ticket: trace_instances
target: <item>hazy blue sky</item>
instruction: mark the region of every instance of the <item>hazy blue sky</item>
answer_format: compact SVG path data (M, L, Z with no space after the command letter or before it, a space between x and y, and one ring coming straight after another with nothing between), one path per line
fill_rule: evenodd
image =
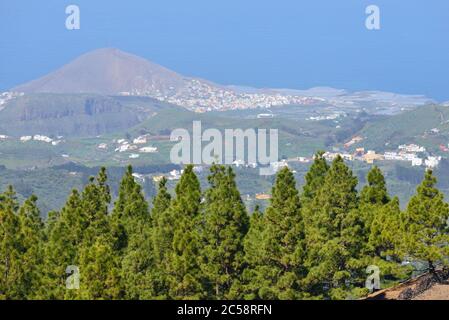
M449 100L449 0L443 0L272 0L138 0L115 1L109 0L42 0L38 1L12 0L0 0L0 89L5 89L46 74L88 50L104 47L115 47L144 57L186 75L202 77L219 83L246 85L260 87L307 88L315 86L329 86L354 90L385 90L403 93L424 94L440 100ZM381 31L370 31L365 28L365 8L372 3L381 8ZM77 4L81 11L81 30L69 31L65 28L65 7L70 4Z

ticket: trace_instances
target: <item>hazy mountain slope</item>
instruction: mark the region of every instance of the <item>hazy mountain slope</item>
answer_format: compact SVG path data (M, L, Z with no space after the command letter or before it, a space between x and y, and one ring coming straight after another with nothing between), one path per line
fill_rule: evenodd
M149 98L137 97L117 97L81 94L30 94L13 100L7 104L5 108L0 111L0 134L16 136L42 134L46 135L81 136L95 136L101 134L118 132L123 131L136 125L161 109L175 108L168 104Z
M59 93L85 93L116 94L120 92L146 91L149 94L168 94L173 91L179 91L185 84L185 79L176 73L142 58L116 49L107 48L93 51L83 55L59 69L41 78L19 86L12 90L28 93L42 92Z

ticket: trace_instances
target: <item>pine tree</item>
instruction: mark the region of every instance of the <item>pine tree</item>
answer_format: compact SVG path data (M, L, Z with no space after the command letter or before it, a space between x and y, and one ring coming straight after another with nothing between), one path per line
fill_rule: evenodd
M401 245L404 235L402 231L401 220L401 213L399 200L396 196L388 203L375 209L375 214L372 222L370 226L365 264L366 266L371 265L378 266L381 272L381 277L385 280L394 281L403 280L410 276L411 268L401 265L402 259Z
M385 205L389 203L390 199L387 191L385 179L380 169L375 165L369 172L367 176L367 180L368 184L365 186L363 188L360 195L360 214L364 224L364 235L367 240L370 235L371 231L371 225L376 216L379 212Z
M213 165L210 170L211 174L208 178L210 186L205 195L204 212L202 224L201 237L204 244L201 254L202 258L201 265L201 270L207 284L208 296L215 299L222 299L232 297L231 289L235 291L240 284L240 278L243 267L244 260L243 251L243 239L248 230L249 220L246 210L235 182L235 175L231 168L227 168L223 166Z
M37 204L37 197L33 195L26 201L20 209L18 215L20 227L19 237L21 254L20 260L21 262L22 276L19 282L21 287L22 295L22 299L33 299L40 298L38 292L42 284L43 276L44 241L45 241L44 227Z
M248 300L252 300L258 298L258 294L260 286L258 279L259 274L258 273L259 264L264 258L264 251L261 245L263 242L264 227L265 227L263 214L260 210L259 204L255 208L250 218L250 227L244 239L244 251L246 267L245 268L242 275L243 288L241 288L239 297Z
M362 189L360 199L361 204L383 205L388 203L390 200L387 189L385 179L380 169L375 165L369 172L367 176L368 185L367 185Z
M80 283L80 289L73 292L76 299L101 300L105 299L110 300L121 298L120 274L119 264L115 256L113 249L113 238L110 233L101 235L99 235L87 243L83 243L80 248L79 257Z
M169 213L169 209L171 201L171 196L166 187L167 179L164 177L159 183L158 192L153 201L153 208L151 212L153 223L153 244L156 262L160 264L163 262L166 253L170 250L173 239L173 221Z
M307 221L306 227L307 245L307 265L310 269L306 279L304 283L308 286L308 290L314 295L323 295L338 299L345 298L345 290L351 290L350 286L352 275L352 271L360 269L359 257L363 235L363 225L357 211L358 204L357 191L357 178L353 176L352 172L347 166L339 155L333 162L326 176L325 181L306 211Z
M329 166L326 161L324 157L324 151L320 151L315 154L313 163L310 167L309 171L305 174L305 185L303 186L302 201L305 203L312 200L315 196L319 189L320 189L324 182L325 177L329 169Z
M11 199L8 194L3 194L0 199L0 300L9 299L22 299L22 288L18 285L22 276L20 246L19 238L18 236L20 229L20 222L11 205L12 204L7 202ZM13 191L10 187L8 191Z
M47 242L45 246L45 283L41 295L45 299L65 299L70 293L66 287L66 280L67 276L66 271L67 267L72 266L79 266L79 256L78 251L82 243L84 236L84 232L88 225L87 217L84 213L82 206L82 201L78 190L73 190L65 205L60 212L54 212L49 215L49 220L47 223Z
M0 209L7 210L9 210L14 213L17 213L19 206L16 193L13 187L14 186L9 185L6 191L2 194L0 194Z
M151 273L152 281L156 297L160 299L165 299L169 297L169 286L167 282L167 274L166 274L168 259L172 251L172 247L174 228L174 223L170 210L171 196L166 187L167 179L164 177L159 183L158 193L153 200L153 207L151 212L152 222L152 245L154 260L154 268Z
M372 222L369 231L368 244L369 250L379 257L397 254L400 246L401 234L401 224L400 217L401 213L399 199L396 197L389 203L377 208Z
M360 217L362 217L364 226L364 236L362 244L366 244L362 250L362 256L359 258L363 266L376 265L381 271L381 277L385 280L395 281L403 279L407 276L409 269L401 265L400 250L400 242L402 235L400 225L400 217L401 211L398 197L390 200L386 186L385 178L379 168L376 166L369 171L367 178L368 184L362 189L360 199Z
M202 286L198 257L200 248L198 226L201 198L201 193L199 180L193 171L193 165L186 166L179 182L176 187L176 197L172 203L170 209L173 220L174 227L172 248L167 257L167 279L169 287L169 294L172 299L198 299L204 297L204 290Z
M263 233L260 245L263 251L261 257L253 256L248 256L249 269L245 274L246 279L251 278L248 288L256 288L258 289L245 297L268 299L299 299L305 296L300 283L306 272L303 263L305 252L304 226L299 196L293 174L288 168L284 168L278 173L275 184L272 190L272 197L271 202L263 218ZM249 253L257 244L246 241L245 252ZM257 241L257 237L252 233L253 239Z
M135 300L140 299L144 294L146 298L152 296L151 285L148 274L153 265L153 261L151 243L151 224L148 205L144 197L140 186L134 179L131 166L129 166L122 180L120 185L118 198L115 203L111 218L111 223L115 239L114 252L119 262L121 270L121 296L126 298Z
M426 262L428 263L429 269L433 273L438 265L442 265L447 266L449 263L448 258L449 252L447 244L449 243L448 223L449 215L449 208L448 204L444 202L444 196L436 187L437 180L434 176L432 170L426 171L424 179L417 189L417 193L410 200L407 208L402 217L405 234L404 241L404 246L406 254L411 258Z
M83 191L81 201L83 212L87 219L87 225L83 233L83 239L78 251L79 257L80 281L80 290L74 292L76 298L87 299L115 299L119 298L121 294L120 281L120 267L119 262L114 253L114 237L112 233L108 215L108 208L111 198L110 192L107 183L106 169L102 167L96 179L91 178L89 183Z
M263 249L261 245L263 240L264 226L264 216L260 209L259 205L256 205L255 209L250 218L250 226L247 234L244 240L244 246L245 260L248 265L255 266L263 259Z

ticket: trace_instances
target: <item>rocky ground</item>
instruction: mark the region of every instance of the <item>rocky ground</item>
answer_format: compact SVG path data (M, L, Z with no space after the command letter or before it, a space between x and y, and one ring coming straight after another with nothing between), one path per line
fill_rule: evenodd
M434 274L428 273L414 279L405 282L397 286L379 291L372 294L365 299L370 300L449 300L449 272L441 270Z

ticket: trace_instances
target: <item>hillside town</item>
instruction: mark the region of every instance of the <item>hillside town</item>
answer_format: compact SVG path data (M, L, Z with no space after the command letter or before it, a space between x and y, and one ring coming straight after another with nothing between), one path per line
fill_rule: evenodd
M442 157L433 155L428 152L425 147L414 144L404 144L398 146L396 150L391 150L379 153L373 150L369 150L365 151L365 148L361 147L355 149L355 152L351 153L347 152L325 152L324 157L329 160L333 160L338 155L348 161L362 161L371 164L378 161L401 161L408 162L415 167L424 166L432 169L437 167L442 159ZM344 144L344 148L348 149L358 143L362 142L364 138L360 136L354 136L351 140ZM440 146L440 150L445 150L449 148L449 143L448 146Z
M263 108L286 105L307 105L326 101L324 99L316 97L309 97L276 93L250 93L238 92L229 88L212 85L207 82L194 79L190 79L185 86L180 90L171 90L172 94L163 93L159 90L124 92L120 95L147 95L162 101L182 106L192 111L200 113L217 110L223 111L228 110Z

